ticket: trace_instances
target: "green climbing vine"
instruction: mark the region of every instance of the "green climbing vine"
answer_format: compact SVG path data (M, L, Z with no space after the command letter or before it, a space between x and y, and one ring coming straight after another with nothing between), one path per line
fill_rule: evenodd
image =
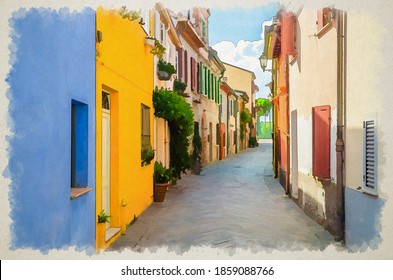
M170 167L174 169L174 174L177 178L181 178L181 173L184 172L191 167L191 156L189 152L190 141L190 137L193 133L194 118L191 106L180 96L175 92L169 89L159 88L156 87L153 93L153 103L155 110L155 116L162 118L168 121L168 124L170 132Z

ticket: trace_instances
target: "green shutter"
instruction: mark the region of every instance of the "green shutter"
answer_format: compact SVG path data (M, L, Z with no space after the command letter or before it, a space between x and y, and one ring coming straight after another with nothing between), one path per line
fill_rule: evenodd
M204 75L204 82L205 94L207 97L208 93L208 72L207 68L205 68Z
M207 73L207 93L209 100L211 97L211 78L210 71L208 68Z

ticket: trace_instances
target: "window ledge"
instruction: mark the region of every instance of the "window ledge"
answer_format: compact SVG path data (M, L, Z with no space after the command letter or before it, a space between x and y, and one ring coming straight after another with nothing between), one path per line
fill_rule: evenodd
M319 39L330 30L333 26L333 24L331 20L330 22L325 25L320 31L316 33L316 35L318 38Z
M76 198L81 196L91 191L93 189L89 187L80 188L74 187L72 187L71 190L70 198L71 200L76 199Z

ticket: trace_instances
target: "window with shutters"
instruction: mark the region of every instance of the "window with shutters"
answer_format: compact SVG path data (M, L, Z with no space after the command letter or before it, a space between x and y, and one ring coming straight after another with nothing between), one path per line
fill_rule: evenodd
M330 8L323 8L317 12L317 23L316 21L317 27L317 37L320 38L330 30L333 26L332 20L333 18L333 10Z
M364 156L363 165L363 191L373 195L377 195L377 149L376 134L377 130L376 125L376 121L374 120L363 121L363 158Z
M312 108L312 112L313 144L313 176L321 178L330 179L330 143L331 109L329 105L324 106L317 106Z

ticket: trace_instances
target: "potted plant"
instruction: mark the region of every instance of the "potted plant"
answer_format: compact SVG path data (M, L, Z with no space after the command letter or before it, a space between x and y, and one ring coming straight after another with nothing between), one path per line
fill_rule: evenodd
M193 163L192 167L194 174L199 175L202 169L201 161L202 143L201 138L199 134L195 133L193 137L193 154L192 152Z
M165 55L166 48L161 44L159 40L153 37L152 37L154 40L154 46L151 50L150 53L157 56L160 59L158 60L162 60L164 53Z
M148 145L148 146L142 148L141 153L141 166L145 166L150 164L150 162L154 159L155 153L151 146L152 145Z
M185 90L187 86L187 84L177 79L175 79L174 82L173 87L176 92L180 95L185 96L183 95Z
M171 78L171 75L176 73L176 69L175 68L172 64L161 59L158 61L157 68L157 74L159 79L167 81L168 80Z
M154 169L154 201L157 202L162 202L164 201L166 192L169 185L172 179L172 173L173 173L171 168L167 168L161 163L163 162L155 162Z
M110 218L110 215L106 214L107 213L103 210L102 209L100 213L98 216L97 235L98 244L98 248L104 248L106 240L105 241L106 227L106 223L109 222Z

